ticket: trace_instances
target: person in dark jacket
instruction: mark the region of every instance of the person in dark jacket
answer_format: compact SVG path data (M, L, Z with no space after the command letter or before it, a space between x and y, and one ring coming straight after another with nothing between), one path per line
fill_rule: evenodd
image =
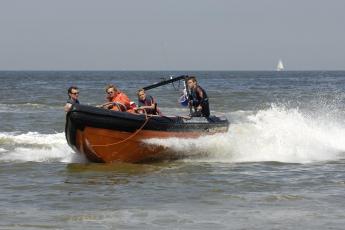
M72 87L69 87L68 92L68 98L66 103L64 107L65 112L66 112L70 111L73 105L75 104L79 104L79 100L78 99L79 95L79 91L78 87L74 86L70 86Z
M190 92L189 99L189 104L194 108L194 112L190 115L198 117L202 116L205 117L209 117L210 115L209 102L208 97L205 90L200 86L199 86L197 82L196 77L192 76L191 76L187 78L187 85Z
M143 89L139 89L137 93L138 97L138 107L136 110L139 112L143 110L148 114L155 115L161 115L161 113L157 106L157 103L155 99L151 96L146 94L145 90Z

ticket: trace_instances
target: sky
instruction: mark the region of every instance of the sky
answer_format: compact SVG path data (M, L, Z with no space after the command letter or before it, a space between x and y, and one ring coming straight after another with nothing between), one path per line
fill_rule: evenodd
M0 70L274 70L280 58L288 70L345 70L345 0L162 0L13 0L0 0Z

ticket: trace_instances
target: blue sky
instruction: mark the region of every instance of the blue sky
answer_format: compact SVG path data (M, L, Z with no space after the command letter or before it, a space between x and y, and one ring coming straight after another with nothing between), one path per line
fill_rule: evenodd
M282 59L286 68L292 70L345 70L345 1L341 0L225 0L129 0L125 1L111 0L55 0L0 0L0 70L274 70L279 59Z

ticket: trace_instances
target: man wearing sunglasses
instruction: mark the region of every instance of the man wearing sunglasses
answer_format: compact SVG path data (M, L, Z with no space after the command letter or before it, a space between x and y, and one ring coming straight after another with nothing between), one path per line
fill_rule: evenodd
M70 111L73 105L75 104L79 104L78 95L79 97L79 91L78 87L74 86L70 86L72 87L69 87L68 92L68 97L69 97L65 106L64 107L65 112L66 112Z
M105 91L107 94L107 98L109 102L105 103L99 107L105 108L117 111L128 112L133 112L133 109L131 109L130 100L126 94L121 91L114 85L107 85L105 89Z

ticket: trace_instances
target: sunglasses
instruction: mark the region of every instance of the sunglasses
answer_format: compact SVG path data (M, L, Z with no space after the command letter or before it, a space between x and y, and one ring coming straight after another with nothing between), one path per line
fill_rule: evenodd
M74 92L76 93L70 93L73 95L79 95L79 92Z

